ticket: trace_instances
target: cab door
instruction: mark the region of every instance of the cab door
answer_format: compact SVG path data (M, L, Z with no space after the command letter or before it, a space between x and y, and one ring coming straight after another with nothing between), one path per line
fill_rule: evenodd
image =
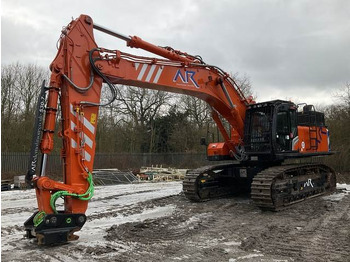
M292 143L293 139L297 136L296 110L295 108L291 108L287 107L285 105L277 108L276 118L276 122L275 136L276 146L275 148L277 152L281 152L292 151Z

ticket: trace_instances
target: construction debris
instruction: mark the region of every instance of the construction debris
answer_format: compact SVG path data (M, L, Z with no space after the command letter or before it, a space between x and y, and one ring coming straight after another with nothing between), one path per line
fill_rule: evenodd
M13 181L9 180L1 180L1 191L4 191L11 190L11 182Z
M153 166L149 167L141 167L140 172L137 176L138 176L140 180L147 181L157 182L160 181L176 181L183 180L185 175L187 171L187 169L178 169L167 167L169 168L164 168L161 166Z
M121 171L117 169L98 169L93 171L93 177L95 186L96 185L106 185L125 184L134 183L139 182L139 179L130 171Z
M141 167L140 172L135 172L136 176L132 171L121 171L117 168L111 169L97 169L93 171L93 177L95 185L106 185L125 184L141 182L149 182L172 181L182 181L187 171L187 169L164 168L161 166L152 166L150 167Z
M21 175L19 176L14 176L14 188L17 189L26 189L27 187L27 185L25 181L25 175Z

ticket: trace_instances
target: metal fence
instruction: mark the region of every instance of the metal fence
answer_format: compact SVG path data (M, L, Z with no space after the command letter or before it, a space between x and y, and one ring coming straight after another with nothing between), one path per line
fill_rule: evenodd
M121 170L129 170L138 169L143 166L162 165L165 167L184 168L195 168L208 163L206 159L206 155L203 153L170 153L160 154L150 153L152 154L144 153L97 153L95 156L94 169L117 168ZM29 153L7 152L1 152L1 171L3 179L10 176L27 174L26 173L28 169ZM62 174L62 163L59 154L51 154L48 159L46 174L50 175Z

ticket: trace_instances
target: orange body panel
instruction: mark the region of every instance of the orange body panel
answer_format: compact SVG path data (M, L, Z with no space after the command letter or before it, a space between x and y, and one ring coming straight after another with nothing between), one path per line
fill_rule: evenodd
M230 154L230 150L227 144L225 143L211 143L208 145L207 152L208 157L218 157L229 156Z
M329 133L327 128L325 127L314 127L302 126L298 126L298 135L297 139L293 140L293 150L298 151L301 153L329 152L330 151L329 142Z

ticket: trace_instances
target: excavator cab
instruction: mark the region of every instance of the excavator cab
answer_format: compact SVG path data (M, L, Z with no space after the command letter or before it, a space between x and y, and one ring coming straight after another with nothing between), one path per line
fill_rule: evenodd
M287 158L294 158L306 156L321 155L331 154L329 147L329 135L324 120L324 114L320 112L316 112L312 105L304 105L299 113L298 106L291 102L279 100L272 101L249 105L246 112L245 125L245 134L244 139L245 149L249 161L261 161L280 162Z
M292 155L295 151L293 146L298 138L297 117L297 106L291 102L279 100L272 101L255 104L249 106L246 112L245 127L245 135L244 139L245 149L250 161L280 161L284 159L287 154Z

